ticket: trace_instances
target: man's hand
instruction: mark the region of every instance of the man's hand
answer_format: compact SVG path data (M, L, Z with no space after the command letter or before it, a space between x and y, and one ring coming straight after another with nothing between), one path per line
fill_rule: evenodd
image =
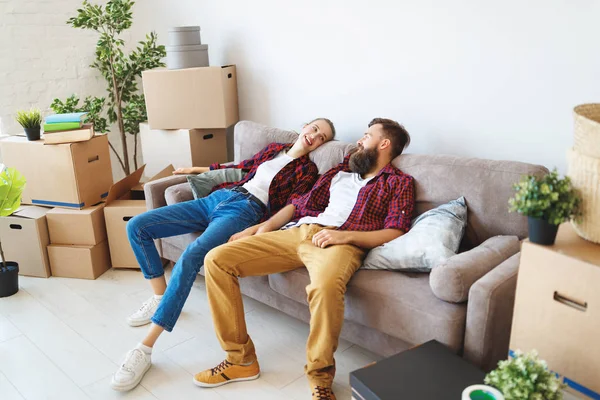
M259 224L250 227L244 230L233 235L229 238L228 242L230 242L241 239L247 237L252 236L256 234L261 225Z
M329 229L325 229L315 234L312 239L312 243L317 247L324 248L331 245L342 244L346 244L350 243L350 240L348 232Z

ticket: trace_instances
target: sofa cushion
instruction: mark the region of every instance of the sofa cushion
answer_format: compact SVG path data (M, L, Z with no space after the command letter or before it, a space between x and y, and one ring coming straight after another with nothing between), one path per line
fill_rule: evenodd
M164 193L165 199L167 205L171 205L191 200L193 200L193 196L192 191L188 182L174 185L167 188Z
M334 140L324 144L312 152L309 157L318 167L319 174L322 174L342 162L345 156L356 147L354 144Z
M524 175L544 175L549 171L543 166L511 161L499 161L443 155L405 154L396 158L393 163L404 172L415 178L416 200L416 209L418 214L461 196L466 198L468 209L468 225L465 236L469 248L477 245L491 237L499 235L515 235L522 239L528 235L526 219L517 213L508 213L508 199L514 195L513 185Z
M250 121L240 121L235 125L234 132L234 159L235 163L248 159L263 149L269 144L274 142L281 143L292 143L297 139L298 135L296 132L273 128Z
M379 330L389 335L403 340L409 343L420 343L434 338L454 349L461 349L466 317L466 304L452 304L443 301L434 296L429 286L429 276L424 274L410 274L386 271L359 270L350 281L347 288L346 298L345 319ZM287 272L269 275L269 283L273 290L300 303L307 304L307 295L305 289L310 280L306 267Z
M453 256L432 270L430 277L430 285L433 292L437 297L445 301L457 303L467 301L470 287L478 280L490 271L520 250L520 242L517 236L495 236L473 249Z
M365 259L362 269L381 269L419 272L428 272L442 262L456 254L463 236L466 224L467 210L465 199L462 197L423 213L413 221L410 231L403 235L370 251Z
M215 186L227 182L237 182L243 179L243 177L248 173L241 169L233 168L226 168L224 169L218 169L206 172L196 175L188 175L187 177L194 199L202 198L208 195Z

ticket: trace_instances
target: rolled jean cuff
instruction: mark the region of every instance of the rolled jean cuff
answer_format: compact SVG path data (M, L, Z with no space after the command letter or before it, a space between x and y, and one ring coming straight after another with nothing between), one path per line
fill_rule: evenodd
M147 274L143 269L141 270L144 277L144 278L148 280L157 278L161 277L165 275L164 270L161 272L163 273Z
M161 327L168 332L172 332L172 331L174 327L173 325L169 325L164 323L153 316L151 319L152 323Z

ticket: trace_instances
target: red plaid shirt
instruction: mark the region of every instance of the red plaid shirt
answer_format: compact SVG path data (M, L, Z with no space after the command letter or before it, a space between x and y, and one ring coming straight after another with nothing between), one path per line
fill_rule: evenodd
M339 230L370 231L393 228L408 232L410 226L414 208L414 180L412 176L405 174L390 163L360 190L357 200L350 215L344 224L338 228ZM328 206L330 194L330 187L332 180L339 171L352 172L348 165L350 154L344 160L344 161L321 176L309 193L296 197L292 201L296 208L293 218L295 220L305 216L317 217Z
M304 194L308 192L314 184L318 177L318 168L310 159L308 155L304 155L291 161L281 170L277 173L271 182L269 189L268 213L267 217L276 213L286 205L294 198ZM240 186L244 184L254 177L257 169L261 163L274 159L281 151L287 150L292 147L292 144L272 143L251 158L234 165L223 165L216 163L210 166L210 170L229 168L235 168L247 171L248 173L241 181L235 182L227 182L214 187L213 191L234 186Z

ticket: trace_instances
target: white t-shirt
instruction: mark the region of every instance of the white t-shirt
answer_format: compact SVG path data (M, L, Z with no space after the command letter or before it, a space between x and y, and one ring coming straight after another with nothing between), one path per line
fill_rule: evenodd
M339 227L343 225L350 215L356 203L360 191L373 177L364 180L358 173L339 171L332 180L330 187L330 194L329 203L326 209L316 217L302 217L294 226L298 226L302 224L319 224L325 226L330 226Z
M274 158L261 164L257 169L255 176L242 186L266 205L268 204L269 196L269 187L275 175L294 159L282 151Z

